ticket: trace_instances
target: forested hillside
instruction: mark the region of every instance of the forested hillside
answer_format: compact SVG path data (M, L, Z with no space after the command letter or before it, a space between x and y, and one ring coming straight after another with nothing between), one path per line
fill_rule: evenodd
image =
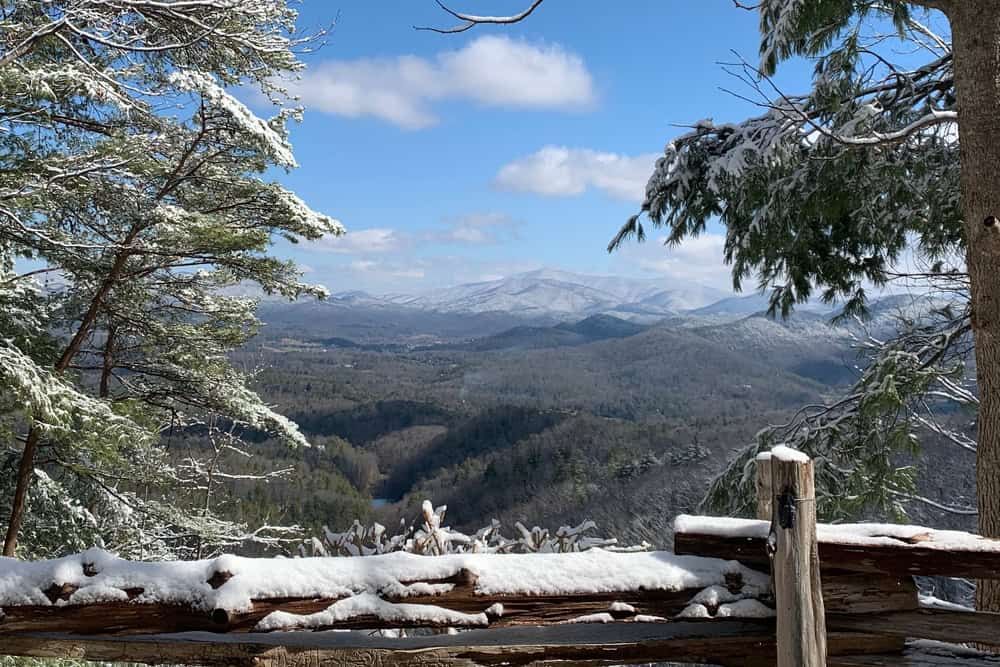
M239 364L259 369L257 389L320 446L301 459L267 443L254 459L254 470L295 466L291 479L233 486L232 508L244 519L294 521L317 533L324 525L343 530L354 518L392 523L415 517L425 497L449 506L448 520L460 529L474 529L493 519L555 525L593 518L605 532L629 541L669 542L669 518L697 507L712 476L765 425L785 423L802 405L819 403L843 391L866 362L854 345L864 333L856 324L831 324L829 315L804 311L787 320L740 312L745 306L728 299L710 314L676 315L655 324L640 324L601 314L551 325L501 312L473 316L392 308L381 311L387 325L360 335L355 322L372 317L366 306L354 311L335 300L332 304L270 305L264 310L270 318L255 344L238 353ZM929 438L923 478L934 497L972 497L965 461L943 476L933 463L951 455ZM894 327L903 306L914 300L893 297L876 306L868 327L883 335ZM411 328L394 338L385 335L399 321ZM306 497L296 496L300 488L318 489Z
M245 521L297 523L317 532L324 525L341 529L354 518L393 521L412 518L424 497L449 505L449 520L462 529L476 527L493 518L553 525L593 518L605 532L628 540L661 543L669 539L667 524L674 513L693 509L703 494L709 477L765 423L782 421L800 404L821 400L834 386L799 370L804 358L841 369L838 379L851 372L844 362L852 353L834 334L812 340L790 335L806 352L787 359L787 369L773 363L780 355L773 339L766 340L770 355L747 355L745 340L721 345L717 337L736 336L749 325L741 318L731 323L638 325L606 315L550 326L526 326L507 315L508 329L484 336L447 337L457 324L448 321L443 333L423 320L424 338L442 337L438 346L394 344L329 336L322 318L304 319L297 306L271 307L272 318L255 344L236 355L237 364L259 369L256 387L262 395L296 423L318 448L293 454L266 440L246 464L231 456L227 466L248 466L255 474L291 466L293 473L266 483L228 483L229 509ZM198 447L194 433L183 439L187 447ZM762 319L760 326L780 327L784 324Z

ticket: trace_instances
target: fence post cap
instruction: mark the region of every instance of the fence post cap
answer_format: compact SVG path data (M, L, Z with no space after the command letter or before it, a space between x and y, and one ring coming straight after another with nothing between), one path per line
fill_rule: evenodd
M807 463L811 460L809 456L803 452L784 445L779 445L772 448L770 453L772 458L781 461L786 462Z

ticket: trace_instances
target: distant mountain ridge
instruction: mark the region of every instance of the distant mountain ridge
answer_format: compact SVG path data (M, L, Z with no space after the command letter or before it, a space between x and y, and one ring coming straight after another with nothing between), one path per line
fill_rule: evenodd
M650 326L640 324L605 314L598 314L573 323L566 322L551 326L539 326L519 325L490 336L474 339L470 341L440 346L435 346L425 349L446 349L481 352L507 350L526 350L585 345L590 343L633 336L648 330Z
M599 314L609 314L621 318L651 323L663 318L709 305L728 297L726 292L694 283L672 284L663 278L637 279L612 276L578 274L554 269L540 269L499 279L458 285L415 295L396 294L376 296L354 291L335 294L336 299L358 304L374 305L383 304L446 313L478 313L505 312L527 317L568 319L573 316L584 317Z
M307 338L326 348L353 347L374 350L445 348L472 351L522 350L574 346L607 339L631 337L651 327L691 330L722 345L785 352L792 356L809 356L802 346L820 346L821 350L849 348L852 336L863 335L865 330L879 333L894 330L900 315L914 315L932 306L930 296L890 294L870 303L872 318L867 322L831 323L837 308L816 301L797 305L790 320L773 319L763 316L769 304L767 294L734 295L696 284L677 285L661 279L636 279L608 276L592 276L545 269L494 280L465 284L417 295L394 294L377 296L358 290L336 293L326 300L291 303L264 300L260 314L269 337Z

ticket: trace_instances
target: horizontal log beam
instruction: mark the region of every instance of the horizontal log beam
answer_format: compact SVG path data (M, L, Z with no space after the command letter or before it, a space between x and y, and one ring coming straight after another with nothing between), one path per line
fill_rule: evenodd
M251 632L267 614L277 611L305 615L323 611L335 603L337 599L271 599L255 601L251 611L237 614L217 611L210 613L176 605L115 602L75 605L7 607L0 621L0 633L8 634L28 632L68 632L78 634L155 634L193 631L224 632ZM671 618L681 612L701 589L674 591L628 591L616 593L552 596L481 596L459 589L441 595L388 599L395 603L432 606L466 614L480 614L488 611L495 603L504 606L501 615L487 614L489 627L564 623L583 616L606 613L618 620L627 620L638 616ZM442 627L450 624L407 620L384 620L371 615L360 615L309 629L379 629L417 627Z
M879 526L873 526L869 532L852 536L848 528L821 524L817 528L820 561L824 570L844 570L901 576L912 575L938 575L987 579L1000 579L1000 542L968 535L966 540L942 541L951 536L966 534L915 528L910 535L905 531L887 531L887 535L877 535ZM697 555L739 561L752 566L764 567L768 562L766 543L769 526L767 522L753 520L717 519L706 517L679 517L675 524L674 549L677 554Z
M576 553L542 554L457 554L433 557L396 553L360 558L256 559L225 555L208 561L152 563L121 560L97 549L55 560L26 563L7 558L0 565L0 632L66 631L84 634L179 632L191 630L232 631L296 629L445 626L473 627L562 622L590 614L671 616L681 611L692 597L705 588L725 589L722 602L768 595L769 576L736 563L662 552L617 553L598 549ZM316 615L334 605L330 614Z
M832 657L828 660L827 667L882 667L889 665L900 667L1000 667L1000 656L976 651L961 646L940 644L929 644L918 641L908 643L901 655L856 655Z
M75 605L70 604L7 607L0 621L0 632L7 634L26 632L68 632L78 634L154 634L193 631L226 632L250 632L264 618L274 611L305 615L323 611L338 600L281 598L254 601L252 610L240 614L218 610L210 613L178 605L150 604L124 601ZM502 605L502 613L487 613L489 627L556 624L595 614L608 614L616 620L634 620L671 619L684 610L701 588L676 591L645 590L556 596L481 595L475 592L473 581L441 594L385 599L389 602L432 606L466 614L482 614L497 604ZM911 610L918 609L917 590L911 578L874 577L861 574L841 574L824 577L823 592L827 609L832 612L859 613ZM439 627L440 623L380 619L369 614L322 624L310 629L366 629L412 627ZM742 581L731 577L729 591L739 594ZM719 611L718 603L706 602L706 611L713 616ZM760 600L769 607L773 601L765 597Z
M76 658L96 661L270 667L332 667L336 665L393 665L402 667L546 664L617 664L663 662L711 663L726 666L764 667L775 664L774 624L754 624L735 621L716 621L639 625L565 625L545 628L523 627L404 639L375 638L359 633L303 633L214 635L202 633L172 635L117 637L86 637L46 634L0 636L1 654L46 658ZM899 640L854 633L833 632L829 638L829 654L890 653L903 647Z
M862 631L880 635L927 639L948 642L972 643L982 645L996 645L1000 636L1000 613L958 611L926 608L912 611L898 611L871 615L865 614L827 614L828 627L844 631Z

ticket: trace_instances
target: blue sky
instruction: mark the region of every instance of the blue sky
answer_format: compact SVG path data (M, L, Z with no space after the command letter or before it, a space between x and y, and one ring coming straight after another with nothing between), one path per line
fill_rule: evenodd
M721 237L715 233L670 250L652 241L608 255L604 247L622 222L638 209L646 178L665 142L684 130L674 126L710 117L717 121L736 120L756 112L753 106L719 89L738 85L717 63L734 60L734 50L753 62L757 49L757 14L735 8L731 0L628 0L547 0L527 21L508 27L482 26L454 36L414 31L412 25L450 26L451 20L432 0L303 0L299 25L306 30L338 20L334 32L323 50L305 57L308 68L297 89L308 112L291 136L301 168L280 178L315 208L343 220L349 236L279 249L307 267L309 280L324 283L334 291L411 292L507 275L544 266L589 273L662 278L666 286L689 281L726 288L729 276L721 260ZM523 8L525 0L453 0L454 8L477 13L513 13ZM778 82L792 92L808 87L809 64L791 62L779 73Z

